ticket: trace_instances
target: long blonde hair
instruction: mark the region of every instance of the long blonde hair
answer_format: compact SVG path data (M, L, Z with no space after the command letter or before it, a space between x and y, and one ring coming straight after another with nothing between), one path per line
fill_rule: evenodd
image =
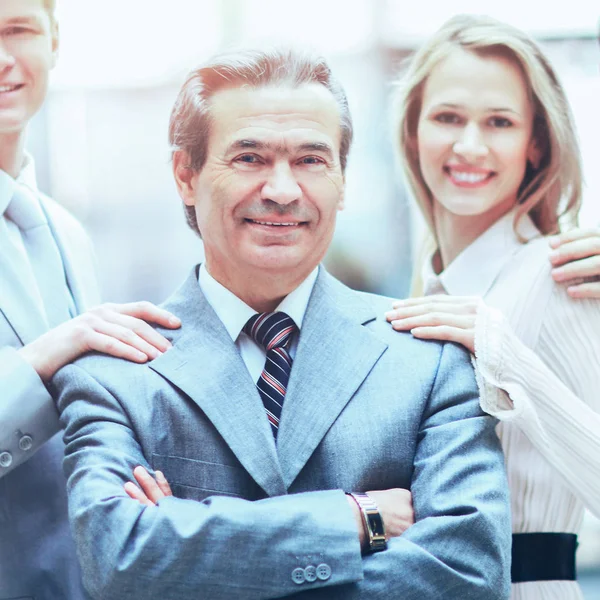
M459 48L487 56L499 55L513 59L521 68L527 84L534 111L533 135L542 158L536 168L529 163L518 193L518 206L515 217L515 232L519 221L525 214L529 215L540 232L545 235L560 231L562 219L572 225L576 224L581 201L582 177L580 154L571 111L564 91L551 65L538 46L528 35L509 25L486 16L458 15L447 21L414 55L405 74L398 83L394 101L394 109L397 153L407 180L433 235L432 197L421 173L417 142L417 129L421 108L423 90L427 79L435 66L454 49Z

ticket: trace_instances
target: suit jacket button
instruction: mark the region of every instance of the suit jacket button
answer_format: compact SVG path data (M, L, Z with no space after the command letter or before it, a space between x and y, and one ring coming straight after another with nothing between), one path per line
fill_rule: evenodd
M0 467L6 468L10 467L13 461L13 459L11 453L7 452L3 452L1 453L0 454Z
M292 576L291 574L292 579L295 583L299 585L304 583L305 581L305 574L304 569L300 568L297 568L292 571Z
M330 566L325 563L321 563L316 569L316 575L319 580L324 581L328 580L331 576L332 571Z
M20 438L19 443L19 448L23 451L29 451L33 446L33 438L29 435L24 435Z
M317 580L317 570L315 566L311 565L309 565L304 569L304 573L305 579L308 582L313 582Z

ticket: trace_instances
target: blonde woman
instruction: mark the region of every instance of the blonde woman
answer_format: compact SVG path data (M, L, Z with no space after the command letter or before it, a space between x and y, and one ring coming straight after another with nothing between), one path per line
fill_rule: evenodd
M417 52L398 91L398 130L400 155L409 184L433 234L436 250L425 263L423 281L426 297L396 303L387 317L398 331L410 331L416 337L456 341L473 352L483 409L499 419L498 431L505 453L512 498L513 528L513 599L581 599L575 576L576 535L581 525L584 506L600 517L600 304L597 283L590 281L568 286L561 283L560 269L578 268L581 274L597 273L594 245L599 241L595 232L581 232L552 241L546 238L559 232L560 223L575 223L580 202L582 176L575 133L565 94L550 64L530 37L507 25L485 17L463 16L452 18ZM552 273L553 264L548 260L549 242L557 246L554 265L569 259L582 259L578 267L562 267Z

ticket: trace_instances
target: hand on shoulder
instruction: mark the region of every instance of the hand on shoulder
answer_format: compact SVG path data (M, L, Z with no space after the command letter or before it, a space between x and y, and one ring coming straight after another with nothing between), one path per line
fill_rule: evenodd
M170 348L170 342L148 324L153 323L169 329L178 328L181 324L178 318L148 302L135 302L124 304L103 304L54 328L19 350L20 355L34 368L44 382L48 382L58 370L87 352L94 351L140 363L153 359Z
M465 297L441 295L433 295L425 297L411 298L397 301L393 303L393 310L387 312L385 316L395 330L400 331L410 331L416 338L456 342L462 345L474 354L475 324L478 311L484 306L482 298L476 297Z
M552 249L550 253L550 261L553 267L552 276L557 283L563 283L568 286L567 291L572 298L593 298L600 299L600 228L592 228L590 229L577 229L552 237L549 242Z

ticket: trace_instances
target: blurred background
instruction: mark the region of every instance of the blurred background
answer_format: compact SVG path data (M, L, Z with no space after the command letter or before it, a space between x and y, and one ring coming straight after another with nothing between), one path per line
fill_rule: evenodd
M61 41L59 65L54 71L48 103L32 124L28 146L35 158L40 188L66 206L83 222L95 244L104 299L113 301L144 300L163 301L202 257L202 243L187 227L170 172L167 124L171 107L187 72L213 53L231 45L257 45L282 41L310 46L326 56L347 91L355 125L355 140L348 165L346 209L340 216L334 243L327 259L328 268L353 287L403 297L409 293L412 255L423 227L394 165L388 105L392 81L411 52L449 17L460 12L484 13L500 18L535 35L562 77L576 118L583 155L586 186L580 224L590 226L600 223L600 173L597 144L600 137L600 51L598 40L600 6L588 0L571 0L567 3L528 3L521 1L426 0L419 2L392 0L252 0L58 0ZM600 523L588 516L578 555L580 573L586 599L600 599Z

